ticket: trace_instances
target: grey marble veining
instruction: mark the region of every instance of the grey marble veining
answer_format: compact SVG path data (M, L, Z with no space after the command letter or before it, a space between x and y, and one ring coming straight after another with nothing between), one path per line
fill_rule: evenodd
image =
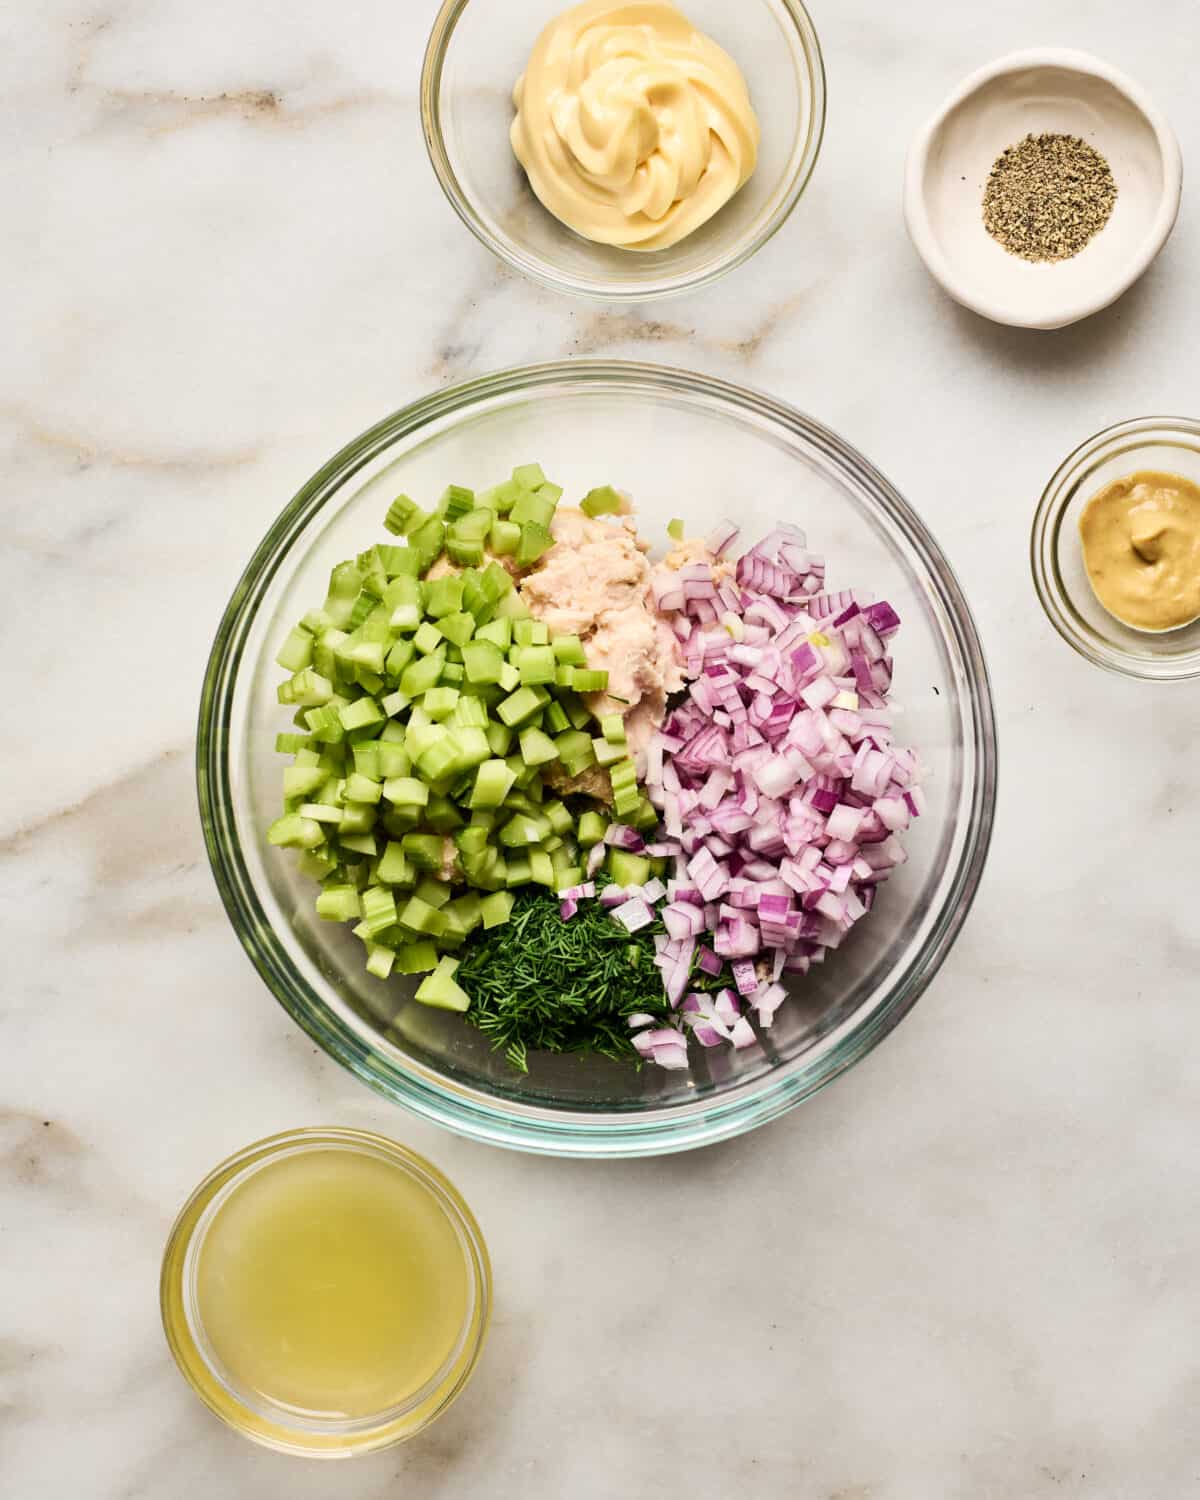
M328 1497L799 1497L805 1500L1170 1500L1200 1491L1197 1101L1200 1097L1197 691L1142 688L1102 676L1059 644L1037 609L1027 572L1028 525L1039 490L1068 448L1113 419L1200 407L1197 217L1189 188L1175 239L1142 285L1097 319L1049 337L990 327L946 302L909 251L898 212L902 158L909 133L966 70L1020 44L1082 45L1140 75L1173 119L1189 161L1200 153L1192 0L1004 0L984 11L940 1L813 0L831 81L828 136L814 182L788 226L750 265L706 293L644 309L608 311L544 294L496 265L444 204L420 145L415 86L433 3L17 0L0 14L0 272L6 292L0 363L6 729L0 740L0 908L6 966L0 1009L0 1494L54 1500ZM244 560L287 497L346 438L427 389L508 364L577 354L622 355L696 367L769 389L838 428L877 462L926 515L973 600L995 678L1001 734L1001 806L990 866L962 939L913 1016L863 1065L801 1110L750 1137L681 1159L587 1165L519 1158L458 1141L386 1108L318 1053L266 995L230 933L206 867L194 807L190 749L199 683L213 629ZM270 1130L320 1121L368 1125L400 1136L444 1167L478 1211L496 1260L498 1315L478 1380L442 1423L405 1449L332 1469L272 1457L223 1431L175 1375L157 1325L157 1261L175 1207L216 1159Z

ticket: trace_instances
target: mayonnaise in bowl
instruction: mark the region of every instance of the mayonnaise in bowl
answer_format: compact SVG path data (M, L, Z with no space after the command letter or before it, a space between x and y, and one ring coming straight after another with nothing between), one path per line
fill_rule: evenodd
M666 0L587 0L556 17L543 31L514 90L515 117L510 130L511 143L537 197L555 217L586 239L629 249L658 250L677 244L717 213L751 176L757 161L760 130L743 75L731 57Z

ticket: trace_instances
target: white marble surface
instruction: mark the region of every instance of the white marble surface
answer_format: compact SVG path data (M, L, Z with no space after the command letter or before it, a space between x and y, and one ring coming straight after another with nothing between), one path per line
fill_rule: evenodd
M1144 283L1106 314L1055 336L1002 331L955 308L931 285L905 242L898 209L904 143L917 123L968 68L1020 44L1086 45L1146 80L1200 160L1194 0L999 0L987 9L939 0L813 0L830 73L830 131L814 184L788 227L751 266L696 299L615 314L549 297L505 274L459 225L435 186L418 134L415 81L434 0L93 0L14 0L0 11L0 228L5 732L0 738L0 910L6 959L0 1038L0 1494L51 1500L417 1496L480 1500L761 1496L829 1500L1177 1500L1200 1489L1198 1189L1197 690L1141 688L1099 675L1054 638L1034 603L1026 561L1029 518L1042 484L1069 447L1113 419L1200 405L1200 249L1193 193L1166 254ZM382 1104L310 1047L259 984L227 926L201 851L190 762L198 684L213 628L247 552L297 485L348 436L431 386L515 362L594 351L686 364L765 387L811 410L859 444L923 510L962 576L991 656L1001 727L1002 805L988 874L960 944L911 1018L863 1066L795 1113L754 1136L683 1159L589 1165L508 1156L443 1135ZM370 1125L405 1139L449 1171L478 1211L495 1256L499 1314L478 1380L445 1421L410 1446L347 1466L312 1466L262 1453L220 1428L177 1378L157 1327L157 1260L174 1209L206 1168L238 1145L286 1125L330 1122Z

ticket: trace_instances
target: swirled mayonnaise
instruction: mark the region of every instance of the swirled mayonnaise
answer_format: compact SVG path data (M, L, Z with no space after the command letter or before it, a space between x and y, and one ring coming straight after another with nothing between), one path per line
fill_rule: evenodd
M661 249L676 244L715 214L743 185L755 168L760 131L744 79L736 63L710 38L698 32L679 10L662 0L618 4L618 0L586 0L553 20L541 34L513 94L517 112L511 128L512 147L540 201L561 221L589 240L640 250Z

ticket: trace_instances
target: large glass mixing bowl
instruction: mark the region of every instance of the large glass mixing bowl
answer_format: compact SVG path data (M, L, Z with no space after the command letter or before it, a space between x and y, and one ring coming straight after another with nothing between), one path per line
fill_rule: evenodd
M277 999L320 1046L385 1096L451 1129L493 1144L562 1155L631 1156L685 1149L734 1135L778 1116L862 1058L906 1014L935 974L967 914L982 871L992 826L996 773L995 730L988 677L975 625L949 564L913 510L865 458L821 425L769 397L694 374L632 363L574 361L504 372L428 396L383 421L345 447L292 499L252 557L221 622L205 679L198 734L198 789L208 850L220 892L242 943ZM429 503L451 482L481 486L534 459L572 496L609 481L633 493L645 535L659 540L675 514L701 535L725 514L739 521L749 542L782 518L804 526L814 550L827 555L831 587L866 587L893 602L904 622L894 648L903 737L918 748L926 768L927 810L906 837L910 859L882 888L874 909L829 961L799 980L759 1046L699 1052L687 1074L574 1057L532 1056L529 1075L518 1075L463 1018L416 1004L408 980L378 981L364 972L361 946L346 929L315 917L312 884L298 875L292 853L268 847L263 835L280 808L282 763L272 747L289 714L276 704L274 654L293 622L323 598L331 565L382 538L382 514L400 490Z

